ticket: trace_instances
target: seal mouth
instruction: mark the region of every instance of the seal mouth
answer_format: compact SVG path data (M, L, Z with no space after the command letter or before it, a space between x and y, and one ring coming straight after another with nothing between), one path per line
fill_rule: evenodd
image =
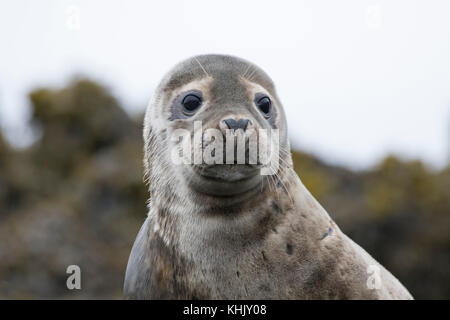
M224 164L222 165L190 166L191 170L187 181L189 182L190 186L198 192L215 196L232 196L244 193L255 187L261 181L260 170L260 166L245 164Z
M221 182L241 182L250 179L255 176L259 174L260 165L238 164L223 164L221 165L214 165L192 166L194 173L206 179Z

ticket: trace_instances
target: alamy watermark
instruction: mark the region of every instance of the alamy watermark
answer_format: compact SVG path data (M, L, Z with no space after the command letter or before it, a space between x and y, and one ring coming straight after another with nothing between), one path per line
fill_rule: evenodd
M171 154L171 159L174 165L186 164L204 165L238 164L261 165L261 175L271 175L277 172L279 165L279 129L273 129L270 130L264 129L237 130L229 129L223 131L215 128L210 128L203 131L202 125L202 121L195 121L193 138L190 131L185 129L176 129L171 136L172 147Z
M380 5L378 4L371 4L367 6L366 15L366 19L367 27L371 30L376 30L381 29L382 25L382 10Z
M371 290L377 290L381 288L381 275L380 277L381 270L379 266L377 265L369 265L366 270L367 274L369 274L369 276L366 283L368 289Z
M69 5L66 9L66 27L71 31L77 31L81 29L81 11L78 5Z
M81 270L79 266L77 265L69 265L66 270L66 273L71 275L67 278L66 283L66 285L69 290L73 290L76 289L80 290L81 288Z

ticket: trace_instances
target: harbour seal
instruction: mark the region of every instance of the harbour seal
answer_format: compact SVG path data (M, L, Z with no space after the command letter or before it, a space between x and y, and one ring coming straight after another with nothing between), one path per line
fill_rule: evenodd
M412 299L411 295L395 277L341 231L328 214L307 190L293 169L287 133L286 117L273 83L267 74L255 65L239 58L223 55L202 55L185 60L173 68L161 81L147 109L144 124L145 157L144 161L150 196L148 216L138 234L129 258L124 285L124 297L131 299ZM180 127L194 135L194 121L202 121L204 128L233 129L245 132L255 129L278 129L278 147L277 170L271 175L261 175L262 166L245 164L202 165L190 164L174 165L170 153L171 137Z

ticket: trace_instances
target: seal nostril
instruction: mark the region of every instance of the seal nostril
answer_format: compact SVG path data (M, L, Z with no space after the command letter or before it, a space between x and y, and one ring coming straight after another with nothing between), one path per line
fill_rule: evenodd
M237 121L231 118L223 120L223 121L228 127L229 129L238 130L236 129L241 129L246 130L246 129L248 126L250 122L251 124L250 120L246 119L240 119Z
M230 118L228 119L223 120L223 122L227 125L229 129L237 129L237 126L238 124L234 119Z
M238 129L239 128L245 130L246 130L247 127L250 121L251 120L245 119L239 119L237 122Z

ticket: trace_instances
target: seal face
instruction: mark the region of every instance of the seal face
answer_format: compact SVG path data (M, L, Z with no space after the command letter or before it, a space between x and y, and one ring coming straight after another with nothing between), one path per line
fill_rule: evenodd
M175 147L171 138L177 130L183 129L194 137L191 158L196 159L195 146L203 150L208 146L204 132L210 129L216 129L223 140L223 150L213 150L222 155L220 165L201 162L179 167L172 173L174 178L196 193L218 196L232 196L246 193L262 184L261 163L249 163L249 154L243 163L236 163L236 157L231 163L226 156L227 148L231 141L236 142L236 136L227 139L227 130L239 131L246 146L245 152L249 153L249 141L254 134L258 140L260 131L286 127L286 119L280 102L276 95L272 81L262 70L244 60L223 56L203 56L193 58L178 65L163 80L156 93L145 120L146 132L145 138L148 143L153 142L152 146L147 145L147 155L145 160L150 174L153 163L152 156L155 151L155 145L163 145L168 148L157 148L162 153L168 153ZM282 130L283 134L279 142L279 147L286 151L289 149L286 131ZM195 141L196 123L201 123L201 141Z
M163 78L148 106L144 122L145 157L144 161L150 196L148 216L137 237L128 262L124 290L125 297L144 299L172 298L235 299L248 298L271 299L328 298L412 298L407 290L386 270L342 233L329 216L305 188L293 170L287 133L286 117L273 83L266 73L252 63L235 57L220 55L205 55L191 58L178 64ZM368 268L372 266L378 268L382 284L373 290L367 286Z

